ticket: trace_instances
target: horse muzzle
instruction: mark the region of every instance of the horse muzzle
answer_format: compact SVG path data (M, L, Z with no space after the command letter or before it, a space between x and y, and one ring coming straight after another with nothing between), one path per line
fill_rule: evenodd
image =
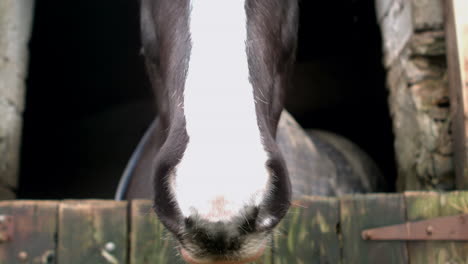
M182 248L180 251L182 257L187 263L192 264L242 264L249 263L255 261L260 258L263 254L266 247L267 246L263 245L257 250L257 252L252 255L238 258L237 259L231 258L233 259L226 259L224 260L220 258L216 259L198 259L192 256L189 252Z

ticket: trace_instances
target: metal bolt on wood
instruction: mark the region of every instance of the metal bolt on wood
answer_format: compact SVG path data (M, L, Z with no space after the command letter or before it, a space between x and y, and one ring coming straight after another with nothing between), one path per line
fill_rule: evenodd
M430 225L426 228L426 232L428 235L432 235L434 230L434 228Z
M4 243L8 241L12 238L13 232L13 221L11 216L5 215L0 215L0 243Z
M114 251L116 247L114 243L112 242L108 242L107 244L106 242L105 249L106 251L110 252Z
M371 232L369 231L363 231L362 236L363 239L366 240L371 240L372 236L371 238Z

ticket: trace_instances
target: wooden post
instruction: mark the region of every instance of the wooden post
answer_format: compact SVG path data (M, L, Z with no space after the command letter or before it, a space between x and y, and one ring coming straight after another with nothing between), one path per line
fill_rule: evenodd
M453 118L453 128L456 178L456 185L457 189L468 189L468 161L467 156L468 146L467 142L468 136L468 119L468 82L467 78L468 74L468 2L465 0L446 0L446 34L447 48L448 76L451 93L452 110Z

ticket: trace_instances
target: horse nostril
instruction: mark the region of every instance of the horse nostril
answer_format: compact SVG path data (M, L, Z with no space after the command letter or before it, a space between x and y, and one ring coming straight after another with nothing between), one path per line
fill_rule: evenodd
M193 228L194 224L194 219L191 217L186 217L184 220L185 228L188 230Z
M191 244L197 248L203 253L213 255L222 255L239 250L240 247L239 232L236 232L234 228L230 229L225 223L195 223L193 219L187 218L186 223L185 245Z
M247 210L246 210L244 218L240 226L239 226L241 234L246 234L255 232L257 228L256 226L259 213L259 211L258 207L253 207Z

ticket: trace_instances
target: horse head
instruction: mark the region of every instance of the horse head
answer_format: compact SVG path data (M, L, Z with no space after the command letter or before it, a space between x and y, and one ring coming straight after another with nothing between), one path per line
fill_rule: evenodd
M141 17L142 43L147 69L155 95L158 111L158 134L160 145L151 160L152 167L154 210L162 222L180 243L182 256L191 263L239 263L249 261L259 256L267 245L271 232L284 216L290 206L291 192L290 182L284 160L275 141L278 122L283 106L284 91L289 84L295 55L298 15L298 5L296 0L141 0Z

